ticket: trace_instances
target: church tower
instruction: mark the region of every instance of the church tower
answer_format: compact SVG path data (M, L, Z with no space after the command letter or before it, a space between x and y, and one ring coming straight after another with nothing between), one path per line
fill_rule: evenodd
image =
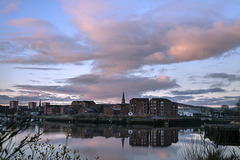
M121 104L124 105L125 105L125 97L124 92L123 92Z

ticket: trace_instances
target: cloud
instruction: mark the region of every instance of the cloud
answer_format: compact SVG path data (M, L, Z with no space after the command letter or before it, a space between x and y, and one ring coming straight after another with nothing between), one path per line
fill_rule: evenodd
M222 80L226 80L230 82L240 81L240 76L232 74L222 73L210 73L212 74L208 74L204 77L207 78L209 78Z
M203 94L212 93L221 92L225 92L225 90L220 88L212 88L208 89L201 89L191 90L179 91L175 90L171 92L172 94L177 95L182 95L197 94Z
M14 53L18 51L21 51L22 50L21 47L18 46L11 42L7 41L0 41L0 56L1 54L4 55L4 57L8 57L9 56L9 57ZM4 54L4 52L5 54L7 53L11 55L5 55Z
M184 102L191 100L195 99L194 98L193 96L160 96L162 97L156 96L150 96L152 95L148 96L143 95L144 98L150 98L148 99L157 98L164 98L168 99L173 102L183 103Z
M19 89L24 90L32 91L36 90L44 92L52 93L56 94L77 95L83 99L86 99L102 101L110 99L118 101L120 100L121 96L124 91L127 98L140 97L142 93L149 91L154 91L161 90L178 87L179 86L176 82L176 80L172 80L168 77L164 76L161 76L155 79L151 78L130 76L131 77L119 76L94 75L88 74L90 75L84 75L68 79L67 82L70 85L60 86L46 86L24 85L19 85L13 86Z
M96 58L97 67L108 72L117 72L135 69L145 65L154 64L165 64L205 59L218 56L239 46L240 44L240 34L238 31L240 28L240 22L238 21L230 23L226 23L221 21L214 21L214 16L219 18L217 14L210 12L210 8L202 6L197 8L200 14L195 20L190 16L184 15L184 21L180 21L172 16L168 21L163 17L160 9L153 9L153 7L148 10L147 14L137 14L133 8L133 13L127 11L128 14L123 14L126 8L115 8L115 3L108 3L105 1L90 1L89 3L85 1L75 1L72 5L63 0L65 11L71 15L74 23L82 33L86 34L90 42L94 45L94 49L99 58ZM207 13L213 18L202 23L199 23L199 17L206 17ZM178 11L180 15L183 10L182 8L178 8L173 14L168 11L167 15L177 15ZM187 9L191 8L190 12L194 12L192 4L188 5ZM166 8L172 8L174 7L166 6ZM176 7L176 3L172 4Z
M14 100L13 99L6 95L0 95L0 100L2 105L3 104L5 103L5 104L9 103L10 100Z
M49 68L44 66L48 64L68 63L81 64L89 60L93 66L92 73L72 78L67 79L65 85L53 86L16 85L15 87L21 91L31 91L38 90L45 93L72 95L77 95L83 99L96 99L101 100L107 98L118 100L124 90L129 97L138 97L149 91L154 91L171 89L179 86L175 80L164 75L156 77L149 77L158 73L156 69L162 64L168 64L207 59L211 57L216 57L235 49L240 46L240 22L237 17L225 16L225 9L229 3L233 6L235 2L220 2L216 3L183 1L181 4L173 1L169 2L155 1L143 1L136 3L132 1L116 1L94 0L85 1L81 0L62 0L62 7L74 26L70 26L78 30L71 36L67 36L54 25L57 21L52 22L39 18L34 18L26 12L27 16L15 19L11 19L2 25L4 33L0 33L0 63L26 64L45 65L42 67L16 67L16 69L51 70L59 70L56 68ZM226 91L216 86L208 89L195 89L179 91L175 90L171 93L178 96L174 98L181 100L186 93L188 99L192 99L191 94L198 94L224 92ZM221 80L225 79L230 82L235 82L239 80L239 76L235 75L219 73L210 74L205 78L215 78ZM140 70L144 68L152 67L156 70ZM234 10L230 12L237 13Z
M35 18L23 18L19 19L13 19L7 22L8 25L13 26L21 30L20 35L14 34L7 34L8 36L2 42L0 37L0 48L3 52L12 53L8 55L6 53L4 57L0 59L0 63L10 63L33 64L45 64L68 63L75 63L80 61L89 60L88 50L87 46L82 44L82 37L74 38L69 37L63 34L53 25L49 22L41 19Z
M220 22L216 22L209 28L203 28L198 26L192 27L179 26L172 30L168 32L166 37L167 39L167 46L169 46L168 52L174 59L174 61L179 62L194 60L200 59L204 59L220 55L226 52L239 46L240 39L239 38L240 34L236 32L240 27L240 22L237 22L230 25L227 25Z
M42 27L50 27L53 25L47 21L41 19L33 18L21 18L19 19L13 19L7 22L7 24L12 26L19 27L24 27L33 26L38 28L38 29Z
M62 69L56 68L49 68L35 67L13 67L16 69L21 69L34 70L60 70Z
M43 91L48 92L54 94L52 93L65 94L74 94L78 93L77 89L72 86L45 86L29 85L15 85L14 87L21 89L23 89L28 92L31 91L35 90L39 91Z
M228 21L221 16L221 10L224 4L220 4L218 10L212 11L210 4L200 3L195 4L184 2L186 6L175 3L164 3L152 2L152 5L148 4L146 8L142 8L146 2L142 2L136 5L134 9L130 10L126 4L100 0L82 1L70 1L62 0L62 6L65 12L70 15L73 23L79 31L75 37L68 37L59 32L57 27L45 20L41 19L27 17L19 19L12 19L7 24L22 30L21 35L11 37L8 41L4 41L3 48L13 45L17 50L10 50L16 54L1 59L0 62L7 63L40 64L69 63L75 63L90 60L94 61L95 69L109 74L114 73L121 73L137 69L145 65L166 64L206 59L212 57L216 57L236 48L240 45L240 21L234 20ZM127 4L133 4L128 1ZM142 9L140 13L138 9ZM191 14L195 12L199 14Z
M4 8L0 8L0 15L5 14L11 13L13 11L17 9L18 9L17 3L15 2L14 2L7 4Z
M33 102L31 101L39 102L40 98L43 101L47 101L55 103L54 102L54 101L61 102L61 104L65 103L66 101L69 105L72 100L75 100L70 97L69 96L65 97L64 98L52 95L45 96L41 95L37 96L33 96L27 95L25 96L21 95L23 96L18 96L12 97L5 95L0 95L0 104L9 104L9 101L13 100L17 100L17 99L19 100L19 104L23 105L27 105L28 102Z
M8 89L0 89L0 92L14 92L14 90Z
M234 106L240 97L238 96L224 96L222 97L217 97L209 98L207 97L201 98L194 100L190 100L189 99L188 104L197 105L208 105L221 107L221 105L225 105Z
M170 78L163 75L155 79L143 77L128 76L130 77L115 76L111 77L112 76L98 75L83 75L85 76L81 76L69 79L70 82L77 86L80 86L84 91L88 97L110 98L111 97L119 97L119 93L123 92L121 91L126 91L129 96L130 97L139 96L143 93L149 91L153 91L166 89L178 87L179 86L176 82L176 80L171 80Z

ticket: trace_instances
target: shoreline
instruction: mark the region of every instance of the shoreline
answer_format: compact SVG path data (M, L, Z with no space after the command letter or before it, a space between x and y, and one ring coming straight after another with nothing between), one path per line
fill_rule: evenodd
M42 120L49 121L67 122L70 123L84 123L105 124L109 124L130 125L142 125L163 126L168 127L177 126L187 126L202 125L206 123L225 124L229 123L232 119L215 118L205 117L160 117L145 115L147 116L139 116L133 115L135 116L121 115L99 115L84 114L80 115L48 115L36 116L32 117L37 121L44 121Z

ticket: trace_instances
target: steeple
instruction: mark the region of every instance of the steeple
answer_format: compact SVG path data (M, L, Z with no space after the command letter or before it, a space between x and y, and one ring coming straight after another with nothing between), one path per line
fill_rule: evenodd
M39 101L39 109L41 106L41 98Z
M123 92L121 104L125 105L125 99L124 92Z
M41 98L39 101L39 106L38 110L40 113L41 109Z

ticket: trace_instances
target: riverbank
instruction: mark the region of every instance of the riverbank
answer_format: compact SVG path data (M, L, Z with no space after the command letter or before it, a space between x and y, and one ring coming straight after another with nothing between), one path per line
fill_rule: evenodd
M39 120L41 119L47 121L69 122L72 123L91 123L102 124L100 123L107 124L111 124L132 125L146 125L161 126L165 126L169 127L174 126L192 126L201 125L205 123L219 123L224 124L228 123L233 120L231 119L220 119L205 117L158 117L146 115L147 116L139 116L133 115L135 116L121 115L99 115L84 114L80 115L52 115L34 116L34 119Z

